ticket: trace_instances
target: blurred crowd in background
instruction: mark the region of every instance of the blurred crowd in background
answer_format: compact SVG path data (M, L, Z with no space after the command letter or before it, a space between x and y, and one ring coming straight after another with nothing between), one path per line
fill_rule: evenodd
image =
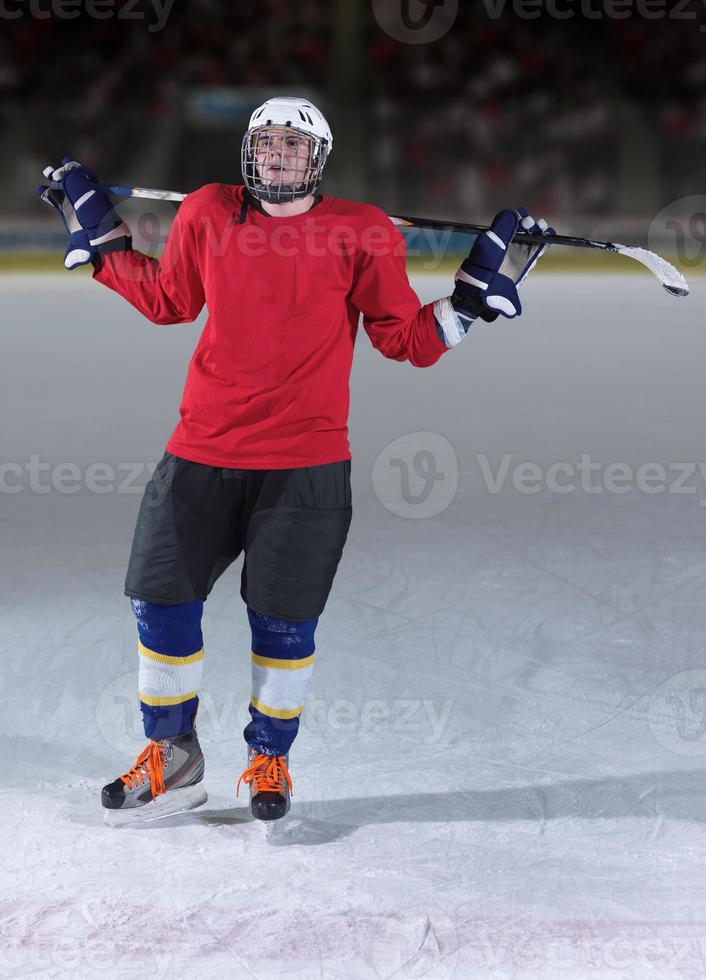
M453 29L433 43L403 44L380 28L369 0L241 0L236 4L206 0L174 3L162 30L153 30L157 16L151 3L130 4L131 18L61 20L28 16L3 22L0 37L0 111L3 133L0 203L3 216L37 212L33 193L37 169L67 150L109 178L188 190L212 180L239 181L239 142L248 111L271 92L306 93L320 101L337 137L344 134L332 156L326 189L343 196L362 196L392 210L471 218L488 215L498 206L521 202L542 213L588 215L653 214L674 197L701 192L706 132L706 38L701 20L587 19L522 19L509 10L493 20L484 2L461 2ZM243 112L205 124L187 110L191 96L208 91L238 90ZM337 75L341 50L349 54L346 86Z

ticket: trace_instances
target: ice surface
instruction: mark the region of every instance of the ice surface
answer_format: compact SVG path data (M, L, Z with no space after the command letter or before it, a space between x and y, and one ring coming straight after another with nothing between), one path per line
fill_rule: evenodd
M704 478L697 470L685 482L695 493L655 492L655 473L627 492L553 492L546 484L551 463L575 466L583 455L604 467L705 461L703 286L679 304L640 276L556 277L535 273L523 289L524 317L476 327L472 336L428 371L384 360L360 333L352 384L353 525L329 604L320 624L312 694L291 759L295 793L290 818L270 831L252 822L233 788L246 759L242 734L249 691L249 626L238 592L239 562L218 584L205 608L206 659L199 734L207 759L207 806L141 829L106 830L98 802L100 785L128 767L144 744L135 700L135 629L122 584L140 492L89 491L89 465L102 462L137 491L172 431L186 365L199 327L150 325L106 289L68 273L42 279L1 278L3 398L1 619L0 977L334 978L489 978L543 980L703 978L706 967L706 714ZM401 463L411 445L445 472L425 502L400 501ZM539 493L521 493L523 474L516 464L530 462L541 474ZM448 280L426 278L417 287L427 301L448 292ZM499 478L509 455L502 493L488 492L487 476Z

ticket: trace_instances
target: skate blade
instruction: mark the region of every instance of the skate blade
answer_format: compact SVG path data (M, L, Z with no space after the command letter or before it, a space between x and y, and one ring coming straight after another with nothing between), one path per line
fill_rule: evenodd
M121 827L141 824L149 822L178 813L188 811L200 806L208 800L207 793L201 782L197 784L169 791L153 801L142 806L123 810L116 810L106 809L104 815L104 824L109 827Z

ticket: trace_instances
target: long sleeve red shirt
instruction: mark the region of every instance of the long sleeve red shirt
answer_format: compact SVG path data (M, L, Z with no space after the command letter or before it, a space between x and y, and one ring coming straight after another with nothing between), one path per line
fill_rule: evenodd
M421 307L406 275L404 240L387 216L375 206L324 196L309 212L293 217L272 217L250 206L242 222L243 185L210 184L189 195L179 209L160 261L136 252L107 254L95 272L95 278L120 294L154 323L192 322L206 303L209 316L190 363L180 410L181 419L166 447L170 453L193 461L222 467L274 469L316 465L351 458L348 439L349 379L359 315L374 346L386 357L423 367L435 363L447 348L437 334L432 304Z

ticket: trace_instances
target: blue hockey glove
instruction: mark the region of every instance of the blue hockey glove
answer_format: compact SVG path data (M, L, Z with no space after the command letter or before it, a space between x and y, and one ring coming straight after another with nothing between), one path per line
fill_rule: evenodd
M44 184L38 188L38 195L59 213L70 237L64 259L65 268L70 269L96 261L99 255L109 252L129 250L132 246L130 230L115 211L109 198L105 193L96 189L97 178L88 168L69 157L65 157L60 168L47 167L44 171L44 176L62 184L62 190L53 190Z
M466 329L472 320L479 316L484 320L492 321L499 315L511 318L521 315L522 308L517 289L550 245L525 245L512 242L518 231L551 236L556 232L542 219L537 222L522 208L514 211L505 209L496 215L489 230L479 234L469 254L457 272L451 303Z

